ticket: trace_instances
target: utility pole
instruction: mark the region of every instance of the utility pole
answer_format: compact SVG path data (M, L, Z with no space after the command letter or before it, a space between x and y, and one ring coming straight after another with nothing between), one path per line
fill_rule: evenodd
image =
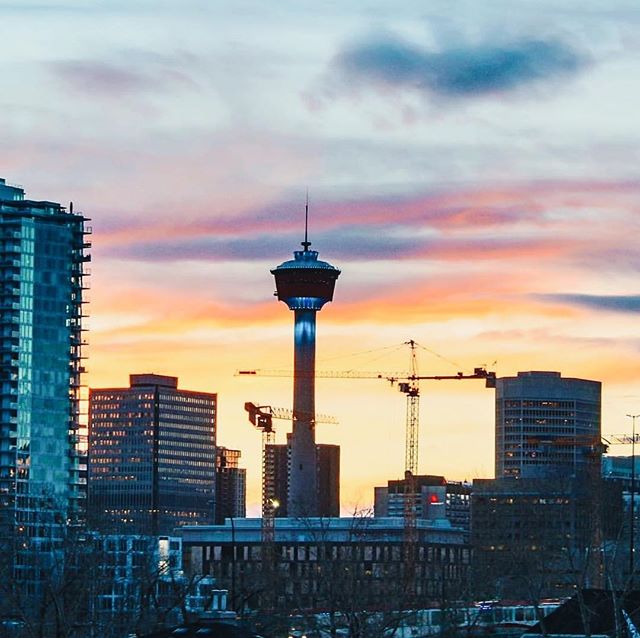
M634 590L635 570L635 450L636 428L636 420L640 414L632 415L627 413L626 417L632 419L632 438L631 443L632 447L631 456L631 464L630 517L629 552L630 588Z

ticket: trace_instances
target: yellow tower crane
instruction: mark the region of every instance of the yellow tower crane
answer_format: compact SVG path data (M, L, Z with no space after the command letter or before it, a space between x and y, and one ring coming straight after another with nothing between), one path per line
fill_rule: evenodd
M273 476L272 457L267 452L267 446L275 444L275 429L273 425L273 419L287 420L291 421L298 416L292 410L268 405L260 405L250 402L245 402L244 407L249 416L249 421L262 432L262 541L267 544L274 543L274 520L276 511L280 505L273 494L267 489L271 483L269 479ZM313 419L313 423L329 423L336 424L339 422L334 417L317 413Z
M416 350L418 345L413 339L404 343L410 347L410 372L353 371L314 371L315 378L366 379L384 379L392 385L397 383L399 391L406 395L405 453L404 512L404 538L405 588L410 596L415 594L415 563L417 540L417 518L415 477L418 472L419 426L419 403L420 393L419 382L423 380L451 380L484 379L486 388L495 388L496 372L487 371L485 367L476 367L471 375L459 372L454 375L419 375L418 370ZM254 369L237 371L236 376L253 376L292 377L293 373L287 370Z

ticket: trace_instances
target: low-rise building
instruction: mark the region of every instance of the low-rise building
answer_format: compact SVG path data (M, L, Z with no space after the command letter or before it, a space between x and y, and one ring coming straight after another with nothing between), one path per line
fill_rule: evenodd
M471 485L467 483L447 481L443 476L433 475L416 475L409 484L406 479L390 480L386 486L374 487L374 517L404 517L406 498L413 498L416 517L420 519L432 520L447 519L452 526L464 530L465 540L468 540L470 529L470 505Z
M434 521L418 520L416 529L415 562L407 569L404 521L398 518L339 518L276 519L273 543L263 542L262 519L229 520L218 526L187 526L180 529L183 546L183 565L187 576L205 575L214 577L219 586L229 590L233 608L260 608L265 606L265 594L279 609L326 609L348 604L370 608L403 605L409 598L423 605L460 594L467 581L470 559L470 548L464 543L462 531L451 527L446 520ZM408 584L409 571L413 580Z

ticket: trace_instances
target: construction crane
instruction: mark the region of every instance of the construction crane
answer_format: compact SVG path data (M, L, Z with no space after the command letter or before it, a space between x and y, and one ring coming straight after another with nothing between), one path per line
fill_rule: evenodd
M267 454L267 448L275 443L275 430L273 426L273 419L291 420L295 418L303 418L309 415L294 415L294 412L288 409L246 402L244 407L249 416L249 421L262 432L262 493L261 566L265 582L264 597L263 602L265 609L272 609L274 605L274 592L273 587L269 585L269 579L274 574L275 564L275 514L280 504L272 493L267 490L268 478L273 472L273 455ZM312 421L319 423L337 423L336 418L326 415L316 414Z
M454 375L419 375L418 371L416 351L418 344L413 340L404 343L410 346L410 372L318 371L308 373L316 378L382 379L388 381L391 385L398 384L398 389L408 398L406 403L404 507L404 537L405 589L410 596L414 593L415 577L415 560L417 541L417 520L415 486L415 477L418 471L419 429L419 399L420 395L419 382L423 380L451 380L484 379L486 387L495 388L496 374L483 367L474 368L473 374L458 372ZM291 371L279 370L257 370L238 370L236 376L257 376L290 377L294 375Z
M267 491L268 477L273 469L269 464L271 459L267 453L267 446L275 444L275 430L273 424L273 419L292 420L299 417L292 410L266 405L260 405L250 402L245 402L244 407L249 416L249 421L262 432L262 537L263 543L272 543L274 539L274 524L275 512L279 506L273 495ZM329 423L336 424L339 422L334 417L317 413L314 418L314 423ZM303 417L308 415L299 415Z
M602 438L607 444L612 445L628 445L626 444L633 445L640 443L640 434L631 435L629 434L616 434L612 435L607 435L607 439Z
M405 471L415 475L418 471L419 400L419 381L424 380L451 380L484 379L487 387L491 388L495 387L496 376L494 372L487 371L485 367L475 367L472 375L459 372L454 375L419 375L417 371L416 342L412 340L405 343L411 347L410 372L348 371L318 371L314 372L316 378L379 379L384 379L392 385L397 383L399 391L405 394L407 398L405 446ZM294 373L284 370L256 369L252 370L240 370L236 372L236 376L254 376L291 377Z

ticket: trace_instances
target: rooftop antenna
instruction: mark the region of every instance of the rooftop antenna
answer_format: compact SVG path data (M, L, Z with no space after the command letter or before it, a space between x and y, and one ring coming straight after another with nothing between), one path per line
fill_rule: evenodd
M308 188L306 195L305 216L305 239L303 243L302 241L302 245L305 251L308 251L309 247L312 243L308 241L308 217L309 203Z

